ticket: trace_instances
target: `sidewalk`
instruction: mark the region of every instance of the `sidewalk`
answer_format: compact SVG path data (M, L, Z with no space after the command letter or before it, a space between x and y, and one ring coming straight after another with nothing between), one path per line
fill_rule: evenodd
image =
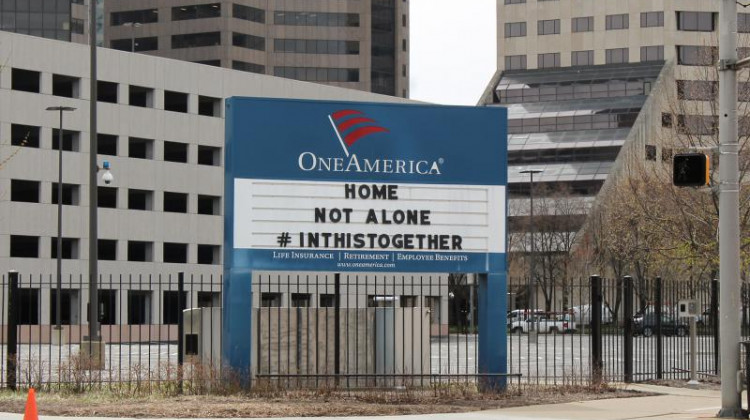
M315 420L496 420L647 420L677 419L688 420L713 418L718 413L721 403L719 390L698 390L638 384L628 385L629 389L662 394L657 396L609 399L557 404L529 406L465 413L438 414L402 416L358 417L320 417ZM0 420L23 420L23 414L0 413ZM40 416L40 420L70 420L70 417ZM116 418L89 418L89 420L125 420ZM292 420L289 418L277 418L273 420Z

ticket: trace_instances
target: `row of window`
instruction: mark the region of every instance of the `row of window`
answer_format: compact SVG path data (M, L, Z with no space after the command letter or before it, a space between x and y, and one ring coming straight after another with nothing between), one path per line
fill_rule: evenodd
M163 191L163 212L185 213L192 212L204 215L221 215L221 198L218 196L197 194L194 209L189 209L189 193ZM41 203L41 181L16 179L11 179L11 201L16 202ZM154 191L141 189L127 189L127 210L154 211ZM118 208L118 188L99 186L97 192L98 208ZM80 198L81 186L77 184L62 183L62 205L80 205ZM58 184L54 182L51 185L50 203L58 204Z
M664 61L664 47L660 45L655 46L646 46L640 47L640 62L660 61ZM605 64L629 63L629 48L614 48L605 50ZM594 54L594 50L571 51L571 66L584 66L595 65ZM537 55L537 68L553 68L561 66L561 53L544 53ZM522 70L527 68L527 55L511 55L504 58L506 70Z
M594 162L603 161L615 161L621 147L617 146L610 146L608 147L572 147L548 149L535 149L508 151L508 165L521 165L551 163Z
M360 78L360 73L358 68L331 68L278 66L274 68L274 76L306 81L321 82L359 82Z
M584 83L566 83L558 85L529 85L522 88L510 88L497 91L498 103L505 104L542 102L613 97L638 96L647 94L651 87L651 82L641 79L626 80L595 80Z
M99 288L98 293L98 300L100 307L100 324L105 325L116 325L118 306L125 304L127 319L122 320L121 324L132 325L141 325L155 323L152 316L152 302L153 296L156 292L149 290L129 290L103 289ZM179 291L171 290L162 290L162 302L156 303L161 310L162 316L161 324L178 324L181 308L196 307L202 308L220 305L221 297L220 292L202 291L197 291L197 302L190 302L188 292L184 292L182 297L183 305L179 305ZM41 288L29 287L22 287L17 290L18 305L17 322L21 325L39 325L41 318ZM61 306L60 325L78 325L82 323L81 316L86 310L81 299L81 290L76 288L63 288L60 297ZM50 292L48 325L57 323L55 317L57 305L57 289L52 288ZM174 287L174 283L160 286ZM120 295L118 300L118 291Z
M360 27L360 15L355 13L315 12L274 11L274 25L346 27ZM171 7L171 21L178 21L221 17L221 3L200 4ZM159 19L159 12L157 8L114 12L110 14L110 26L120 26L127 23L157 23ZM263 9L237 4L232 4L232 17L239 19L260 23L266 23L266 13Z
M34 93L41 93L41 72L16 68L12 68L11 73L11 89ZM76 77L52 74L52 95L73 98L80 98L81 79ZM135 85L128 85L128 105L154 108L154 89ZM163 95L164 110L184 113L188 113L189 93L164 90ZM222 99L208 96L198 95L198 115L221 117ZM113 82L98 81L97 88L97 98L98 102L119 103L119 85Z
M711 101L716 100L718 96L718 82L714 81L680 80L676 80L676 85L678 98L682 100L688 100ZM750 102L750 82L738 82L738 101L743 102Z
M16 235L10 235L10 258L40 258L40 243L42 239L38 236ZM144 241L132 241L120 241L126 244L120 252L126 254L121 256L127 261L134 262L152 262L156 261L154 254L154 242ZM192 261L188 257L189 243L179 243L163 242L162 248L161 262L186 264ZM192 262L199 264L208 264L213 265L220 264L220 245L206 244L195 244L195 258ZM105 261L118 261L118 241L113 239L98 239L97 246L98 259ZM79 259L80 238L62 238L62 259ZM57 259L57 237L49 237L50 249L49 258Z
M683 31L692 31L711 32L715 30L716 13L710 12L677 12L677 29ZM629 14L624 14L605 15L605 30L612 30L629 29ZM641 28L664 26L664 11L659 11L640 13L640 24ZM543 35L561 34L561 19L537 20L537 35ZM594 31L594 17L589 15L584 17L576 17L571 19L571 33ZM527 22L507 22L504 29L506 38L527 36ZM750 14L740 13L738 17L738 32L750 32Z
M615 128L632 127L638 115L638 112L617 112L619 113L556 117L529 118L513 119L508 120L508 134L537 133L567 131L590 130L610 129Z

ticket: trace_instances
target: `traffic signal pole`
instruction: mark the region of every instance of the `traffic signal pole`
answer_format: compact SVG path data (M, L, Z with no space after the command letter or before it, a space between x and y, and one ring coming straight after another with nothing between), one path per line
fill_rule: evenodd
M720 0L722 4L719 13L719 199L719 211L720 305L720 329L721 409L716 416L722 418L741 418L741 391L738 387L738 376L740 371L739 358L740 326L739 322L740 304L739 175L738 160L737 71L746 61L738 62L737 49L737 8L735 0Z

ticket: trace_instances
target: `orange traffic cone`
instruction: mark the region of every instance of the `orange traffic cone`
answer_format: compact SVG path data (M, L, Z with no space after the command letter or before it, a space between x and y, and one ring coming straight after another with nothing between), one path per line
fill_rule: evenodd
M23 420L38 420L38 415L34 389L30 387L28 394L27 400L25 408Z

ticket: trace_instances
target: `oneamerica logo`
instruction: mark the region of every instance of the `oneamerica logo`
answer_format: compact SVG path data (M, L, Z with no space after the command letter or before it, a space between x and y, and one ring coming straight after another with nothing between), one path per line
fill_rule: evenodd
M442 159L437 161L417 160L393 159L376 159L358 158L356 154L350 154L347 158L335 157L319 157L311 152L302 152L298 158L298 165L301 170L306 171L344 172L399 174L441 175L441 169Z
M373 119L365 117L361 111L346 109L331 113L328 117L334 132L344 152L345 157L319 157L311 152L302 152L298 158L298 167L304 171L347 172L370 173L400 174L441 175L442 158L436 161L401 159L377 159L359 158L355 153L350 153L349 148L359 140L377 133L387 133L389 130L376 124Z

